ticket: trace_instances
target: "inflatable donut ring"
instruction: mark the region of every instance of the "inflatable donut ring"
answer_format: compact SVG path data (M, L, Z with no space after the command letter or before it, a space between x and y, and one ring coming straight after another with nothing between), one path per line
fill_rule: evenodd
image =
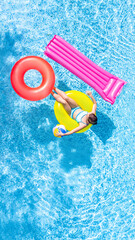
M25 57L16 62L12 69L11 74L11 83L13 88L18 95L27 100L34 101L40 100L43 99L48 96L51 92L54 86L55 82L55 75L53 70L50 64L45 60L39 57L35 56L27 56L29 57ZM40 72L42 76L42 81L41 85L35 88L32 88L26 85L24 81L24 75L28 70L32 70L30 69L34 69Z
M54 111L56 118L60 124L64 125L67 130L70 131L79 126L79 124L69 116L61 103L58 103L56 100L54 107ZM91 112L93 107L93 103L91 99L85 94L81 92L74 90L70 90L72 91L67 91L66 94L71 98L75 100L78 105L82 108L82 110L86 111ZM90 124L81 130L76 133L81 133L86 131L93 125L91 124Z

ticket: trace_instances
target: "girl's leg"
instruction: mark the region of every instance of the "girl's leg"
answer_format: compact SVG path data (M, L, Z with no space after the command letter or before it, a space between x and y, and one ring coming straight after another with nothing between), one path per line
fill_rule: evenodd
M68 114L69 116L71 113L71 108L69 104L68 105L68 101L67 103L66 100L61 97L61 96L57 94L52 91L51 93L52 95L56 100L58 102L62 103L62 104L64 108Z
M65 101L69 104L71 108L74 108L79 106L74 100L66 95L66 93L60 90L59 89L54 87L54 89Z

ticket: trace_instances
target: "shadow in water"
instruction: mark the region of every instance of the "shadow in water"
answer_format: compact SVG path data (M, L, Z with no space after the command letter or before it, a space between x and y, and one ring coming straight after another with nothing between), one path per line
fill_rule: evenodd
M11 70L15 62L13 64L11 60L11 59L18 56L20 54L17 50L15 46L16 41L21 41L21 40L23 37L23 35L15 33L14 32L14 36L11 35L10 32L6 32L4 38L4 40L2 36L0 36L1 45L0 48L0 53L1 59L0 63L1 75L2 84L0 86L1 95L0 93L1 107L10 104L10 110L11 108L13 103L11 102L10 97L13 93L14 89L13 91L10 80L10 76Z
M11 70L14 64L11 59L18 57L19 59L18 55L21 54L17 49L15 46L16 41L21 41L24 35L16 33L14 30L14 34L9 33L11 32L6 32L4 38L3 35L0 35L0 39L1 43L0 50L1 61L0 62L1 76L1 80L2 84L0 86L0 95L1 115L0 128L1 133L0 138L6 133L12 133L13 136L14 134L14 139L16 139L17 133L21 132L20 131L20 126L17 122L13 114L14 108L14 101L13 97L14 91L11 85L10 78L10 76ZM10 139L11 138L7 139L8 146L9 146L13 145ZM3 151L3 145L5 148L6 144L6 140L0 147ZM16 129L17 127L17 132L13 131L14 127ZM15 97L17 96L15 93Z
M103 143L104 144L106 144L106 141L111 137L113 132L116 128L114 124L110 118L105 114L101 112L97 111L98 123L96 126L91 128L91 129L99 138Z
M47 145L48 144L52 141L54 141L54 138L52 130L54 126L57 121L55 117L53 109L52 109L47 105L45 103L41 105L36 107L31 107L30 111L28 112L24 112L23 117L23 121L25 121L27 125L31 128L31 134L33 138L34 139L39 143L43 145Z
M61 139L60 146L61 147L63 156L61 162L61 167L65 169L66 171L70 171L71 169L76 167L79 166L86 166L87 168L91 168L92 163L91 165L90 156L92 155L92 151L93 147L91 142L86 135L82 133L83 134L75 134L71 136L65 137L63 138L65 139Z
M63 81L59 81L58 88L63 91L65 92L70 90L72 89L68 87Z

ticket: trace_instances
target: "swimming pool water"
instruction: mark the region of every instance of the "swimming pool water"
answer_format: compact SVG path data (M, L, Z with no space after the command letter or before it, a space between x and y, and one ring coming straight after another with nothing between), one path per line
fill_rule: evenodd
M135 149L134 139L135 135L135 112L134 108L135 94L135 47L134 18L135 8L132 0L86 0L82 1L60 0L37 1L33 0L15 1L4 0L0 5L0 54L1 58L0 65L1 72L0 99L1 112L0 129L0 157L1 161L0 168L0 240L47 240L67 239L108 240L122 240L135 239L134 203L135 175L134 157ZM114 105L104 101L92 88L91 90L98 103L97 115L98 119L98 125L94 126L84 134L73 135L60 139L55 138L52 133L52 129L57 123L53 109L54 101L50 95L44 100L36 102L29 102L19 97L12 88L10 82L10 72L16 61L25 56L32 55L40 56L48 61L54 69L56 77L56 86L65 91L72 89L84 91L91 89L86 84L61 66L45 56L43 52L46 46L55 34L59 35L83 53L98 65L122 79L128 82L117 99ZM40 84L41 78L37 72L32 70L25 75L27 84L33 86Z

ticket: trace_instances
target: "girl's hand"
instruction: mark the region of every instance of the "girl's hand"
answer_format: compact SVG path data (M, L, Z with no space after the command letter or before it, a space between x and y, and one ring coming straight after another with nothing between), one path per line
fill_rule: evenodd
M60 131L57 133L57 137L61 137L65 135Z
M86 94L90 96L91 98L92 94L91 91L86 91Z

